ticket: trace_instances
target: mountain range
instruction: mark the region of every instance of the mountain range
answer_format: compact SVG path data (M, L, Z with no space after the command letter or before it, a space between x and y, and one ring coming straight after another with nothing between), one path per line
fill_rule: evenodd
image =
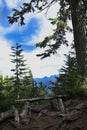
M52 75L48 77L46 76L42 78L36 78L34 79L36 82L38 86L40 82L41 83L42 82L44 86L49 87L50 87L51 83L50 85L50 82L55 82L56 78L55 77L59 76L57 75Z

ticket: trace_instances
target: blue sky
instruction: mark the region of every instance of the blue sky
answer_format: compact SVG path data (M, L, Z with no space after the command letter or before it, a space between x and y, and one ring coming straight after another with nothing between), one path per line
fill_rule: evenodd
M37 48L35 47L35 43L42 41L44 38L46 36L52 33L52 30L56 27L54 27L49 23L48 18L54 16L56 16L57 10L60 7L57 5L55 5L49 10L47 15L44 15L44 12L37 14L36 13L34 14L31 13L30 15L28 14L25 15L25 23L27 23L23 26L22 27L17 24L12 24L14 25L9 24L8 19L7 21L7 16L11 14L12 12L12 8L18 8L22 3L20 2L24 2L21 0L0 0L0 62L1 60L0 69L0 74L7 75L12 75L12 72L9 70L15 66L10 62L11 58L9 55L11 54L11 46L13 46L17 43L19 43L22 45L24 57L27 61L26 61L32 72L34 77L40 77L49 76L54 74L58 74L58 71L64 63L64 59L65 59L63 54L66 53L68 53L69 48L67 48L64 46L62 46L59 50L58 54L55 55L51 57L42 60L41 61L39 57L36 57L36 54L40 53L44 50L43 49ZM72 40L72 35L68 35L69 42L70 41ZM25 0L26 2L30 0Z

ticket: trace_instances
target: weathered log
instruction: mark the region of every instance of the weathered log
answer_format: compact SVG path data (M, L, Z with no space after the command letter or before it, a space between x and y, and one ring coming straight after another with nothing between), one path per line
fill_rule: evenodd
M21 102L33 102L45 100L50 100L60 98L66 98L68 96L66 95L59 95L50 97L45 97L33 98L25 99L21 99L15 100L16 103Z
M56 95L58 96L48 97L44 97L36 98L24 99L20 99L15 101L16 103L23 102L33 102L45 100L50 100L57 99L58 101L58 103L57 108L59 104L59 107L60 111L64 113L65 111L63 103L62 98L67 97L66 95Z
M5 112L2 112L0 115L0 121L2 121L7 118L14 116L15 117L15 121L19 123L20 121L20 116L22 119L24 115L25 117L25 113L30 112L34 109L30 108L29 104L27 103L32 102L33 102L45 100L49 100L58 99L58 100L60 111L64 113L65 111L64 106L62 100L62 98L67 97L66 95L57 95L59 96L47 97L34 98L26 99L20 99L15 101L16 103L21 102L28 102L26 103L27 105L21 113L19 116L19 112L15 106L13 106L13 108ZM30 114L29 116L31 116Z

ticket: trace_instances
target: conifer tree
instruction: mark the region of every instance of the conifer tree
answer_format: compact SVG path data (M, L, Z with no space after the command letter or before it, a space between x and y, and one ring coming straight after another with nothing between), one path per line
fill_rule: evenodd
M75 93L76 90L80 90L78 89L80 88L82 84L82 80L83 80L81 75L80 72L77 62L75 55L73 57L72 53L67 54L69 55L65 55L66 57L65 65L61 67L63 68L60 69L60 73L58 77L56 77L56 82L51 82L52 86L53 86L52 89L55 94L62 93L69 93L67 94Z
M24 57L22 54L23 50L21 45L18 43L16 43L16 45L11 47L12 52L11 56L13 57L11 61L15 66L13 70L12 68L11 71L13 71L14 74L13 79L15 90L14 88L15 92L16 90L17 98L19 98L20 94L19 95L20 91L21 87L20 89L21 84L21 80L26 73L26 69L28 69L24 66L26 66L24 62L25 62Z
M36 87L34 81L35 83L32 72L29 68L28 71L27 75L24 76L21 82L22 84L22 90L20 96L23 98L30 98L35 97L35 96L37 92L35 91L34 91Z

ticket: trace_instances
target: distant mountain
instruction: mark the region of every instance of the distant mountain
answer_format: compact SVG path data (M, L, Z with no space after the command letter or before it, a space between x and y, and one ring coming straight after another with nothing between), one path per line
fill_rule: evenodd
M42 84L48 87L50 87L50 82L55 82L56 78L54 78L58 76L56 75L52 75L49 77L46 76L42 78L36 78L34 79L36 82L38 86L40 82L44 83Z

